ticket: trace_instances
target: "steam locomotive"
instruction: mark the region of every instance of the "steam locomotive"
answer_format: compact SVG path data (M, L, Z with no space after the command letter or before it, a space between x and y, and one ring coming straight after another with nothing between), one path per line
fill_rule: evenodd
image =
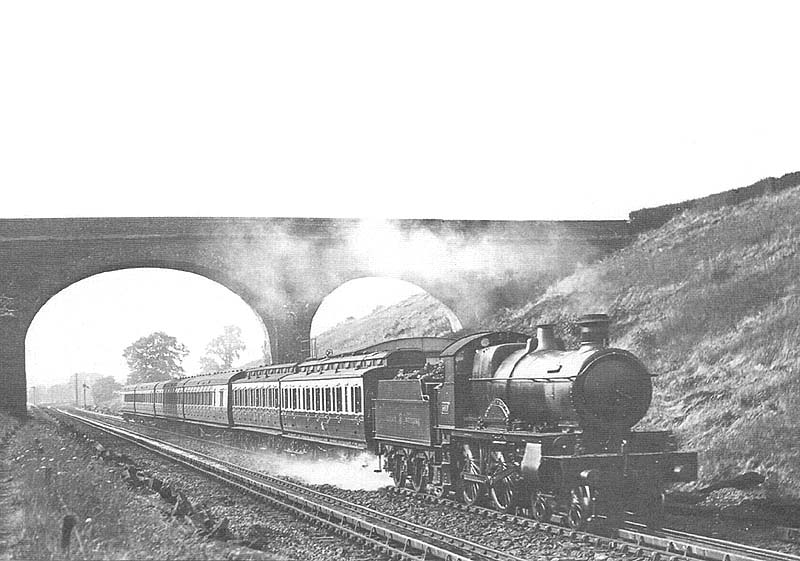
M608 346L609 318L594 313L580 318L580 348L566 351L550 325L539 325L535 338L513 332L479 332L451 342L432 357L413 340L395 341L380 350L125 387L123 416L154 417L262 433L282 440L373 451L381 458L382 468L391 474L396 485L442 496L454 494L470 505L488 501L496 508L507 513L524 507L537 520L550 521L555 514L575 530L599 519L616 526L627 511L635 511L654 527L661 524L664 488L671 483L693 481L697 475L697 453L678 451L670 432L631 430L648 412L652 394L651 374L632 353Z

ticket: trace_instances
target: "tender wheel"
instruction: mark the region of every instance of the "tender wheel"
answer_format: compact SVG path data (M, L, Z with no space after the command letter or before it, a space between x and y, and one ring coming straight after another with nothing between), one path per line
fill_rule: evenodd
M393 460L392 473L392 477L396 487L401 488L405 486L407 475L407 465L405 456L401 454L397 454Z
M531 514L534 520L541 522L549 523L553 512L551 501L547 497L537 491L531 498Z
M424 492L427 488L428 471L427 460L423 454L412 459L410 468L411 474L411 480L413 489L417 492Z
M462 479L462 483L461 496L463 501L469 505L475 505L480 503L484 492L484 484L467 481ZM464 466L462 470L462 474L469 474L480 475L480 468L477 462L469 451L465 451Z

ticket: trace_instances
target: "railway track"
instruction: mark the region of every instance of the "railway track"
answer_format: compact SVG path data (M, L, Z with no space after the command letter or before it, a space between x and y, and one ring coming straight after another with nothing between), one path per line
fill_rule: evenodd
M477 513L489 518L498 518L511 522L562 536L574 538L580 541L622 553L634 553L654 559L665 558L675 561L691 559L701 561L800 561L800 556L758 548L742 544L670 529L663 529L658 532L650 532L643 525L628 522L628 527L619 529L615 537L608 537L571 530L555 523L545 523L510 514L505 514L484 507L470 506L445 498L437 498L430 495L421 495L410 489L403 488L394 490L401 494L420 498L424 500L441 504L449 504L455 508Z
M153 452L174 459L158 447L179 450L179 455L189 457L189 461L176 460L231 484L245 491L262 496L263 484L274 486L276 490L284 490L291 495L300 494L306 497L301 503L308 502L308 509L298 508L296 499L290 499L287 507L301 516L327 521L332 520L335 524L326 524L359 540L366 541L391 554L407 558L478 559L513 560L517 557L423 527L311 489L172 444L162 443L154 446ZM800 561L800 556L774 551L668 529L652 533L643 526L633 523L622 529L612 538L572 530L556 524L541 523L525 517L504 513L478 506L468 506L450 499L418 494L410 489L396 489L395 492L431 502L450 505L455 509L477 513L487 518L500 519L518 526L540 530L598 548L625 554L654 559L713 561ZM139 441L161 442L124 428L62 411L61 413L142 446ZM245 479L250 481L229 481L219 474L220 470ZM198 462L206 462L217 469L199 467ZM317 500L324 508L318 512L312 504ZM270 492L269 501L275 502L276 497ZM362 516L366 524L354 521ZM346 531L355 522L355 531Z
M360 543L368 545L397 559L442 559L448 561L522 561L518 557L466 540L346 501L301 485L254 471L214 457L136 433L104 422L57 409L57 415L73 420L141 447L177 463L191 468L266 501L273 505L290 511L305 519L327 527Z

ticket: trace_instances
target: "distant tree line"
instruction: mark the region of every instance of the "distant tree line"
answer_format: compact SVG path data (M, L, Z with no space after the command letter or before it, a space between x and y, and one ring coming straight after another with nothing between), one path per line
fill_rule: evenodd
M130 371L126 382L130 384L161 381L178 378L186 374L182 362L189 353L188 348L174 337L160 331L139 339L125 349L123 354ZM202 373L231 369L245 347L239 326L229 325L224 328L223 333L211 340L206 347L205 355L200 359Z

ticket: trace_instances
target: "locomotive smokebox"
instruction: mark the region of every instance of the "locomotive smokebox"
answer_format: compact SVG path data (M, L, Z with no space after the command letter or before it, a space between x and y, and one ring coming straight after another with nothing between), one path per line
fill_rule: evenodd
M577 323L580 328L580 341L581 345L587 345L608 346L609 342L609 332L610 320L607 314L588 314L580 317Z

